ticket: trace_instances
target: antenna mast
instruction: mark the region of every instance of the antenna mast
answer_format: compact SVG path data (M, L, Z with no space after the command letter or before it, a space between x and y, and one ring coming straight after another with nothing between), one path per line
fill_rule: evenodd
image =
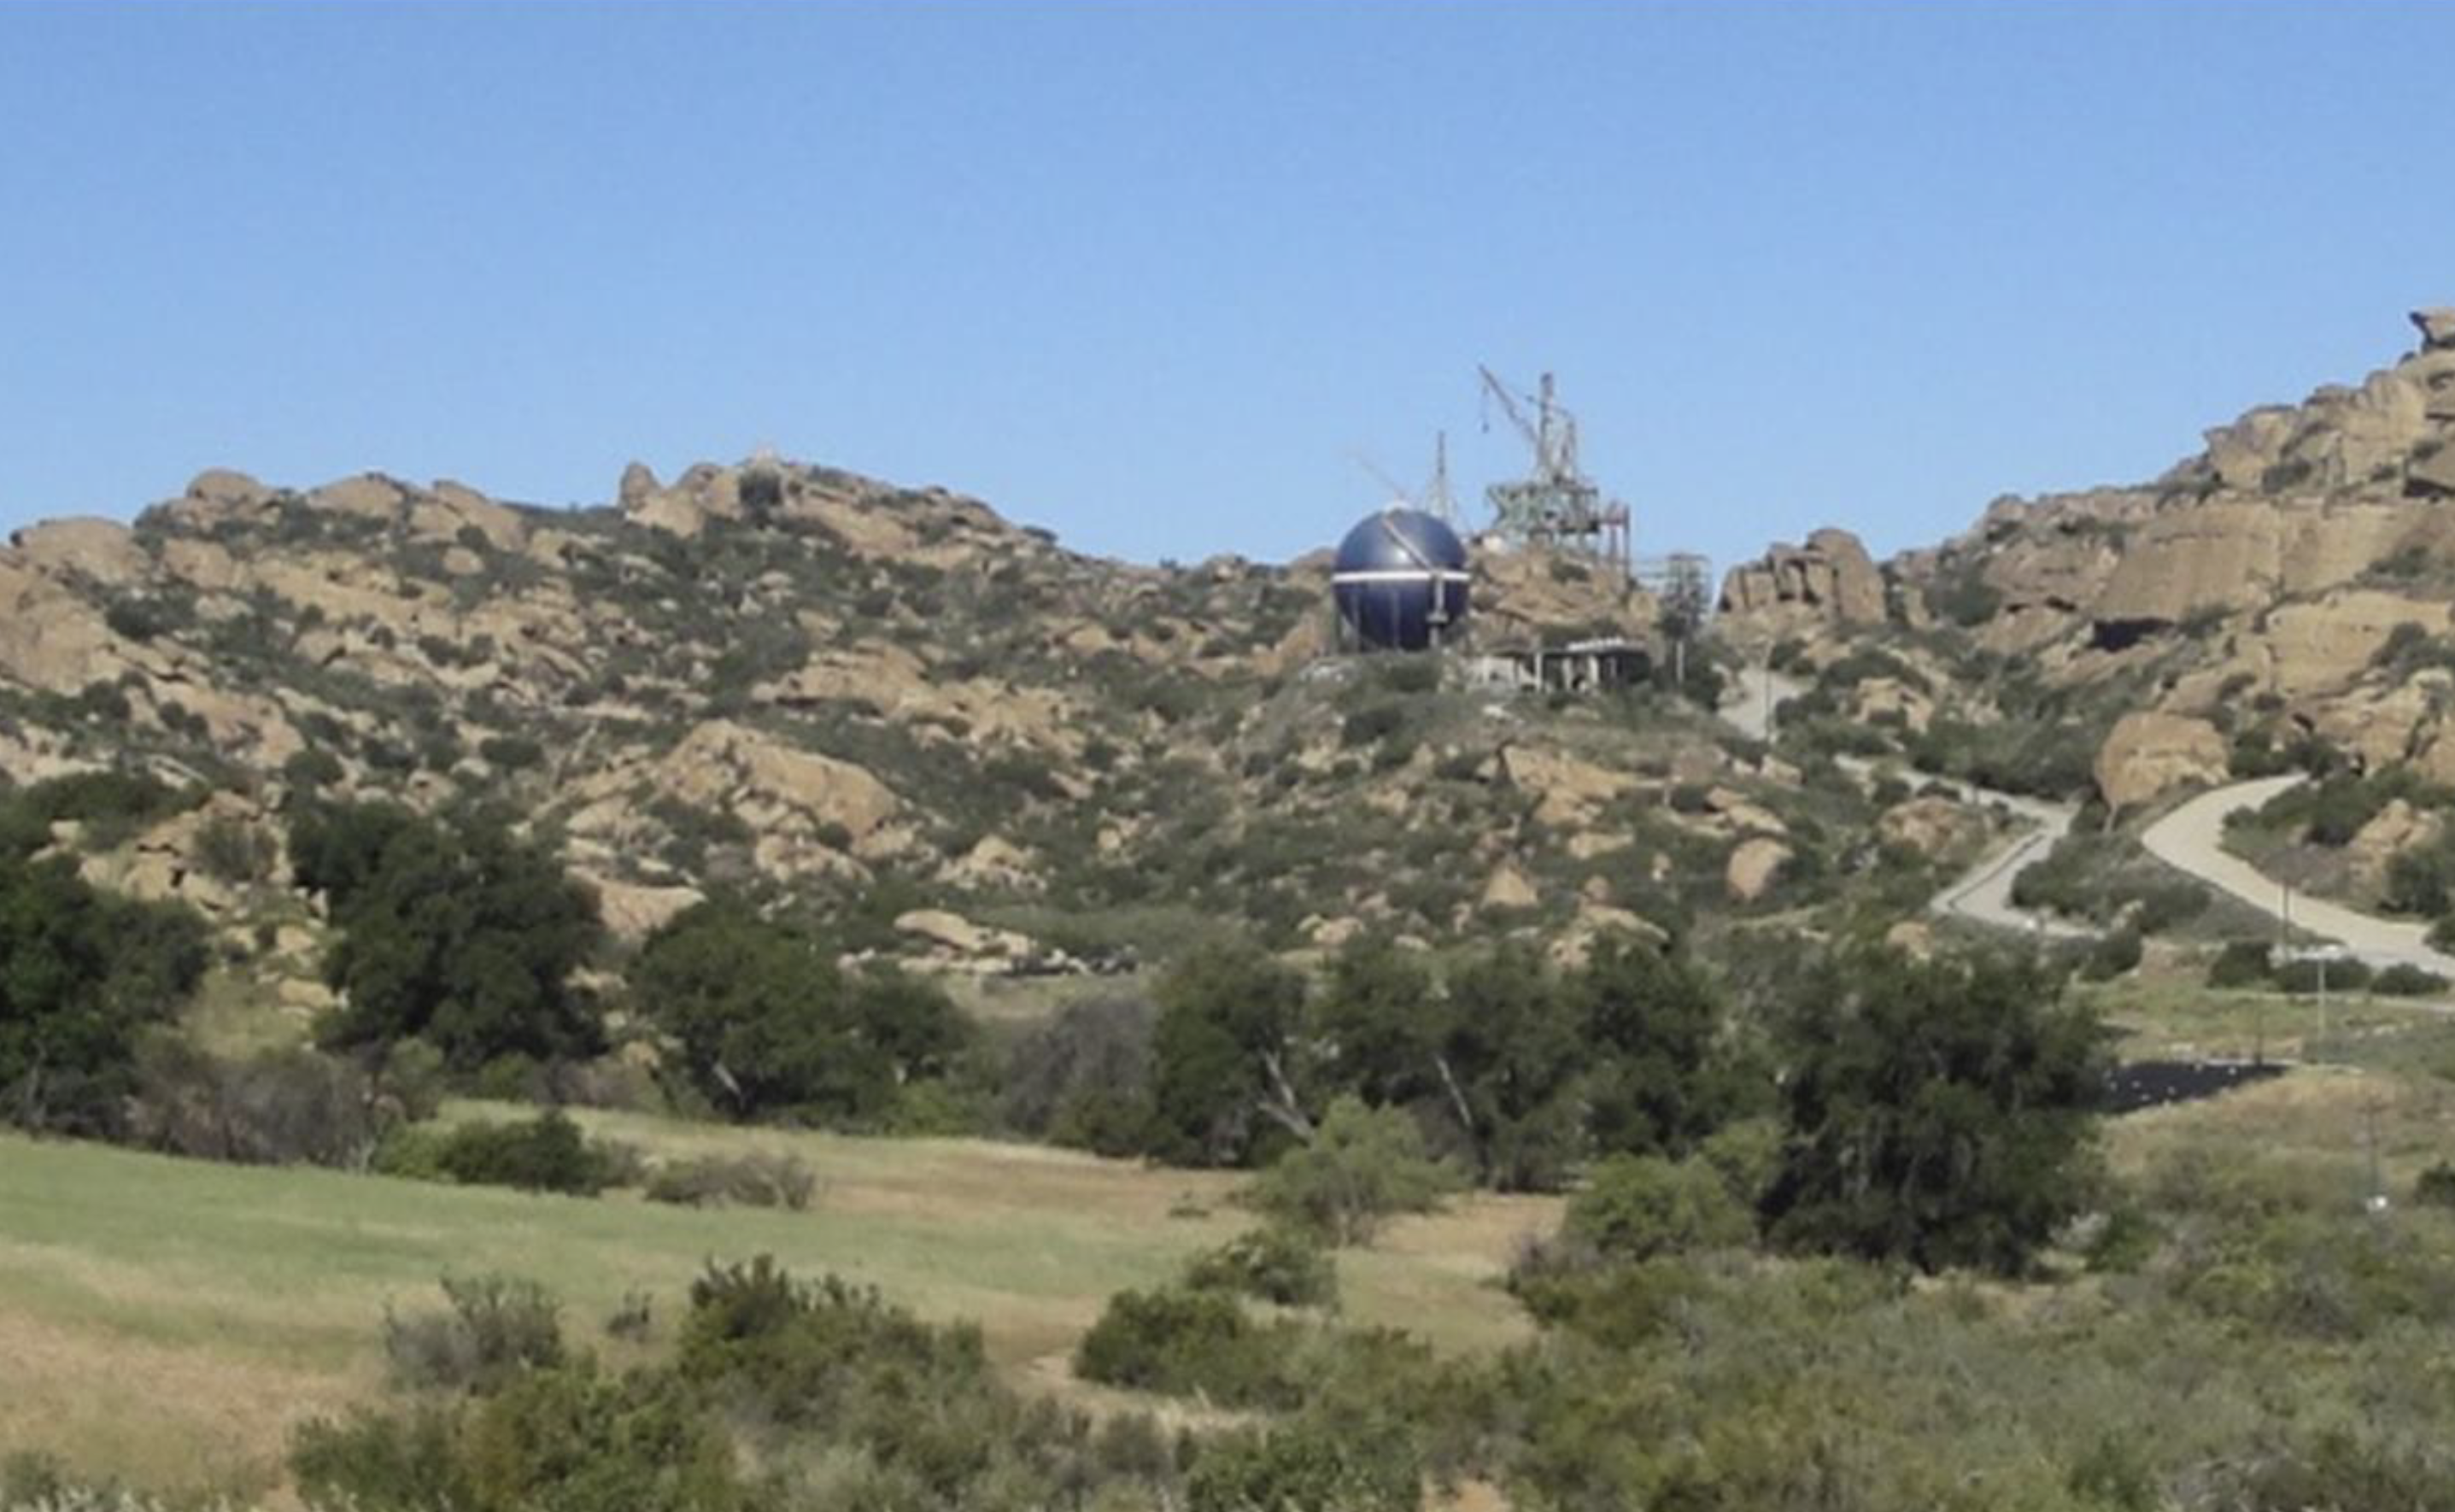
M1435 454L1432 474L1422 492L1420 507L1447 524L1455 525L1457 518L1456 506L1451 485L1446 447L1446 431L1436 432Z

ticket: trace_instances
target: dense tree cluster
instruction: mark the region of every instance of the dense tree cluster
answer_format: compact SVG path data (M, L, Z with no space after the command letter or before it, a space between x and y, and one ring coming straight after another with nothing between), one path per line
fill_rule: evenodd
M2019 1270L2091 1194L2090 1132L2108 1060L2100 1032L2049 961L2020 953L1915 960L1887 949L1852 949L1803 959L1768 991L1753 1021L1734 1011L1717 983L1679 951L1623 937L1599 942L1581 967L1557 971L1531 951L1510 945L1447 961L1368 938L1341 950L1314 978L1248 949L1192 953L1160 982L1149 1017L1114 1004L1060 1018L1012 1054L1007 1114L1025 1114L1025 1131L1182 1163L1271 1167L1256 1196L1341 1243L1438 1192L1426 1153L1500 1190L1561 1189L1587 1174L1625 1210L1670 1233L1768 1229L1783 1244L1912 1263ZM1642 1248L1621 1217L1589 1236L1606 1248Z
M847 973L820 937L727 900L696 905L647 940L628 976L634 1007L677 1045L680 1068L699 1095L730 1117L783 1117L834 1126L876 1126L887 1117L907 1087L944 1076L969 1039L966 1024L943 991L883 966Z
M320 1032L328 1046L378 1049L416 1038L435 1047L454 1071L468 1073L510 1057L548 1062L591 1054L604 1043L599 1007L571 978L600 943L602 930L593 890L567 876L550 849L516 835L498 816L436 821L388 804L307 806L291 820L290 846L298 884L324 892L340 937L326 956L325 976L343 1000Z
M2048 967L2033 955L1982 955L1918 962L1892 950L1858 950L1831 955L1816 970L1791 1028L1792 1046L1782 1097L1788 1138L1762 1207L1774 1236L1795 1247L1906 1260L1927 1269L1970 1265L2017 1273L2086 1201L2092 1173L2086 1154L2107 1064L2105 1041L2093 1016L2066 995Z
M1031 1114L1030 1133L1067 1134L1112 1153L1139 1152L1182 1164L1257 1166L1315 1138L1322 1117L1340 1097L1412 1114L1432 1151L1500 1189L1555 1189L1588 1157L1616 1152L1682 1154L1724 1122L1767 1103L1763 1055L1736 1027L1718 990L1691 961L1644 941L1604 940L1580 969L1559 973L1532 950L1509 945L1468 957L1441 974L1425 955L1368 937L1342 950L1317 982L1250 948L1217 948L1189 954L1158 984L1155 1015L1145 1024L1116 1007L1061 1020L1016 1052L1030 1093L1009 1107Z
M64 818L91 823L154 810L169 790L146 778L97 772L30 789L0 806L0 1119L32 1129L107 1134L120 1131L126 1098L135 1086L138 1043L145 1028L169 1018L193 991L207 965L206 930L193 910L178 905L142 903L97 891L79 877L71 859L34 854L49 840L49 824Z

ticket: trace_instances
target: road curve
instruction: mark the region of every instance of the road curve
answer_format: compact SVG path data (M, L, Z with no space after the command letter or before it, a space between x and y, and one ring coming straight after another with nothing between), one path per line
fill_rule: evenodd
M2455 956L2430 947L2425 925L2377 917L2323 899L2294 893L2222 846L2225 817L2236 810L2259 807L2305 778L2299 773L2235 783L2197 795L2149 826L2140 836L2144 848L2157 859L2281 922L2336 944L2372 967L2406 964L2455 979ZM2030 827L1935 895L1930 910L2042 938L2085 939L2097 931L2011 903L2012 883L2023 868L2045 856L2070 830L2077 807L1943 779L1928 779L1955 789L1965 803L2000 807ZM1737 669L1733 696L1723 703L1721 717L1754 740L1770 740L1776 705L1801 690L1800 684L1757 665ZM1839 764L1860 774L1869 769L1866 763L1844 757Z
M2305 778L2298 773L2236 783L2197 795L2149 826L2141 834L2142 846L2155 857L2284 923L2338 944L2371 966L2410 965L2455 978L2455 957L2429 947L2425 925L2384 919L2319 898L2287 893L2283 886L2221 846L2227 814L2262 806Z
M2040 938L2083 939L2094 937L2095 931L2039 910L2022 909L2012 903L2012 885L2019 872L2044 856L2070 829L2077 808L1944 778L1923 777L1924 785L1950 787L1965 804L2004 808L2030 828L1985 856L1938 892L1930 903L1931 911ZM1734 674L1734 694L1723 702L1720 712L1725 721L1755 741L1770 740L1778 705L1803 690L1802 685L1760 665L1746 665ZM1874 768L1858 758L1839 757L1836 764L1861 776Z
M1999 805L2032 827L2002 848L1982 859L1931 900L1930 910L2050 939L2090 939L2098 931L2040 910L2020 909L2011 899L2015 880L2031 863L2042 860L2069 831L2078 811L2074 807L1957 783L1945 784L1959 790L1965 802Z

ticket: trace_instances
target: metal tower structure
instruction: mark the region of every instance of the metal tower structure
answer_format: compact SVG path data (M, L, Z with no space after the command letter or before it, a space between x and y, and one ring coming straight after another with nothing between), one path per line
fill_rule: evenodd
M1674 682L1684 686L1688 647L1705 629L1714 604L1710 562L1706 557L1693 552L1674 552L1662 557L1639 559L1633 572L1638 584L1654 597L1657 606L1657 626L1672 648Z
M1357 453L1352 460L1389 492L1392 501L1430 515L1454 529L1458 524L1458 512L1451 483L1446 446L1446 434L1437 431L1432 473L1419 489L1410 490L1366 456Z
M1616 566L1624 578L1630 573L1631 518L1627 505L1615 500L1605 501L1598 486L1579 471L1576 420L1556 399L1553 375L1543 373L1535 395L1516 393L1487 367L1478 366L1486 404L1485 423L1488 430L1490 407L1494 403L1533 450L1532 468L1524 479L1489 485L1485 495L1493 511L1493 531L1512 543L1547 545Z
M1421 495L1419 505L1424 511L1454 528L1458 522L1455 501L1451 486L1446 447L1446 431L1436 432L1435 454L1433 471Z
M1693 625L1701 625L1711 613L1713 603L1712 568L1709 558L1694 552L1675 552L1658 557L1641 557L1634 561L1633 576L1638 584L1659 601L1665 618L1674 618Z

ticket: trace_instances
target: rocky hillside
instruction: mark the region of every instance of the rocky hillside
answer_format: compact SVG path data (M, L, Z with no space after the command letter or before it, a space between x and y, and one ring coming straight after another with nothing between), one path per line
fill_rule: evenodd
M634 465L608 506L558 511L502 503L466 486L362 476L298 492L216 470L134 521L58 521L20 531L0 557L0 766L17 785L91 768L145 767L205 805L91 849L90 871L131 891L186 897L231 924L266 911L196 854L201 836L251 832L275 846L279 807L305 790L395 797L422 807L507 804L597 886L617 932L635 937L716 886L830 909L874 948L981 970L1060 969L1239 923L1283 945L1331 942L1367 926L1436 937L1471 926L1520 930L1566 950L1602 928L1678 928L1702 911L1783 909L1877 854L1849 838L1873 816L1856 791L1814 794L1669 690L1587 703L1471 688L1459 661L1325 659L1327 562L1141 567L1078 555L969 499L766 460L694 467L668 485ZM1486 645L1652 630L1654 604L1551 556L1489 554L1479 563L1477 631ZM279 891L278 851L260 886Z
M2437 782L2455 781L2455 733L2446 716L2455 658L2455 310L2416 313L2419 346L2355 386L2323 386L2298 404L2262 406L2205 434L2205 446L2148 484L1994 503L1966 534L1875 566L1850 536L1830 531L1732 572L1723 593L1725 633L1761 648L1783 642L1809 665L1828 666L1867 645L1884 646L1902 675L1861 676L1830 692L1831 713L1901 730L1901 743L1980 744L1998 724L2056 747L2040 785L2093 791L2118 809L2318 741L2369 768L2410 763ZM1944 738L1925 736L1938 718L1954 726Z

